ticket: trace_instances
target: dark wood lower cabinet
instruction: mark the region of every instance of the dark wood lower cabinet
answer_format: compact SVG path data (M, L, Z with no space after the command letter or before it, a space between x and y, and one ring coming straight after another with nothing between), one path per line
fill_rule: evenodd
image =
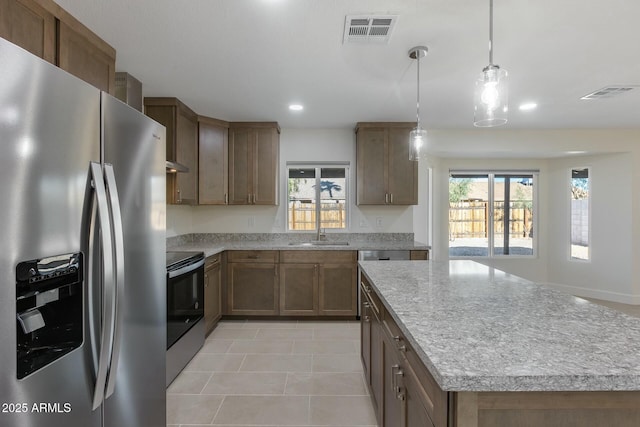
M280 315L335 316L357 316L357 278L356 251L323 251L319 250L299 251L280 251Z
M412 348L408 345L397 325L384 309L380 300L364 275L361 282L361 348L363 365L379 427L448 427L448 394L440 389L435 381L421 364Z
M401 424L406 396L401 386L402 382L403 369L400 364L400 358L393 342L386 334L381 341L382 349L383 392L382 401L382 412L383 426L388 427L394 426L403 427Z
M305 315L310 316L317 315L318 309L318 264L302 264L292 263L290 264L280 264L280 315Z
M231 315L279 315L279 288L278 261L278 251L229 251L227 258L227 313Z
M205 266L204 290L205 304L204 308L205 328L207 334L212 331L222 314L221 303L221 253L207 258Z
M357 282L357 267L355 262L337 264L327 263L319 265L319 315L324 316L355 316L357 313L357 287L355 286Z

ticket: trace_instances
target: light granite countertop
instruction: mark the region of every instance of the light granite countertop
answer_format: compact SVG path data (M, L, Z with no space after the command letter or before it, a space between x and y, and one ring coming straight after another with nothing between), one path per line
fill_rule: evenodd
M640 319L546 287L472 261L437 262L433 261L360 261L360 267L382 299L383 303L442 389L448 391L640 391Z
M369 236L362 234L333 234L326 236L329 240L318 246L303 246L299 244L312 240L309 234L275 235L265 233L252 235L230 234L227 240L224 235L194 235L184 240L175 238L167 243L167 251L203 251L207 257L228 250L372 250L430 250L429 246L413 240L407 240L408 235L387 233L376 236ZM331 245L330 241L348 242L348 245Z

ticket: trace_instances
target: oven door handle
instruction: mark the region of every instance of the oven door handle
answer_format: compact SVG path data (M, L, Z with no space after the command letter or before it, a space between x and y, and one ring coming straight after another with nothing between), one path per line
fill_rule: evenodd
M203 259L196 262L197 263L187 265L179 269L170 271L168 272L168 276L170 279L190 272L199 268L205 264L205 260Z

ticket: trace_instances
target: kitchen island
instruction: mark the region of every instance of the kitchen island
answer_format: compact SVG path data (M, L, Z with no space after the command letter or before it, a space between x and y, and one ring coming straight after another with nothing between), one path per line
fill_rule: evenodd
M429 262L361 262L364 313L362 318L363 332L363 361L381 427L431 425L438 426L639 426L640 420L640 320L506 273L471 261Z

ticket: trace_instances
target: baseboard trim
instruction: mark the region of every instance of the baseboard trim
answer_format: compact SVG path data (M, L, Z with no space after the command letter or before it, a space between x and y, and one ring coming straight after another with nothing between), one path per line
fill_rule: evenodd
M543 284L551 288L580 297L592 298L633 305L640 305L640 295L626 294L601 290L597 290L575 286L555 283L547 282Z

